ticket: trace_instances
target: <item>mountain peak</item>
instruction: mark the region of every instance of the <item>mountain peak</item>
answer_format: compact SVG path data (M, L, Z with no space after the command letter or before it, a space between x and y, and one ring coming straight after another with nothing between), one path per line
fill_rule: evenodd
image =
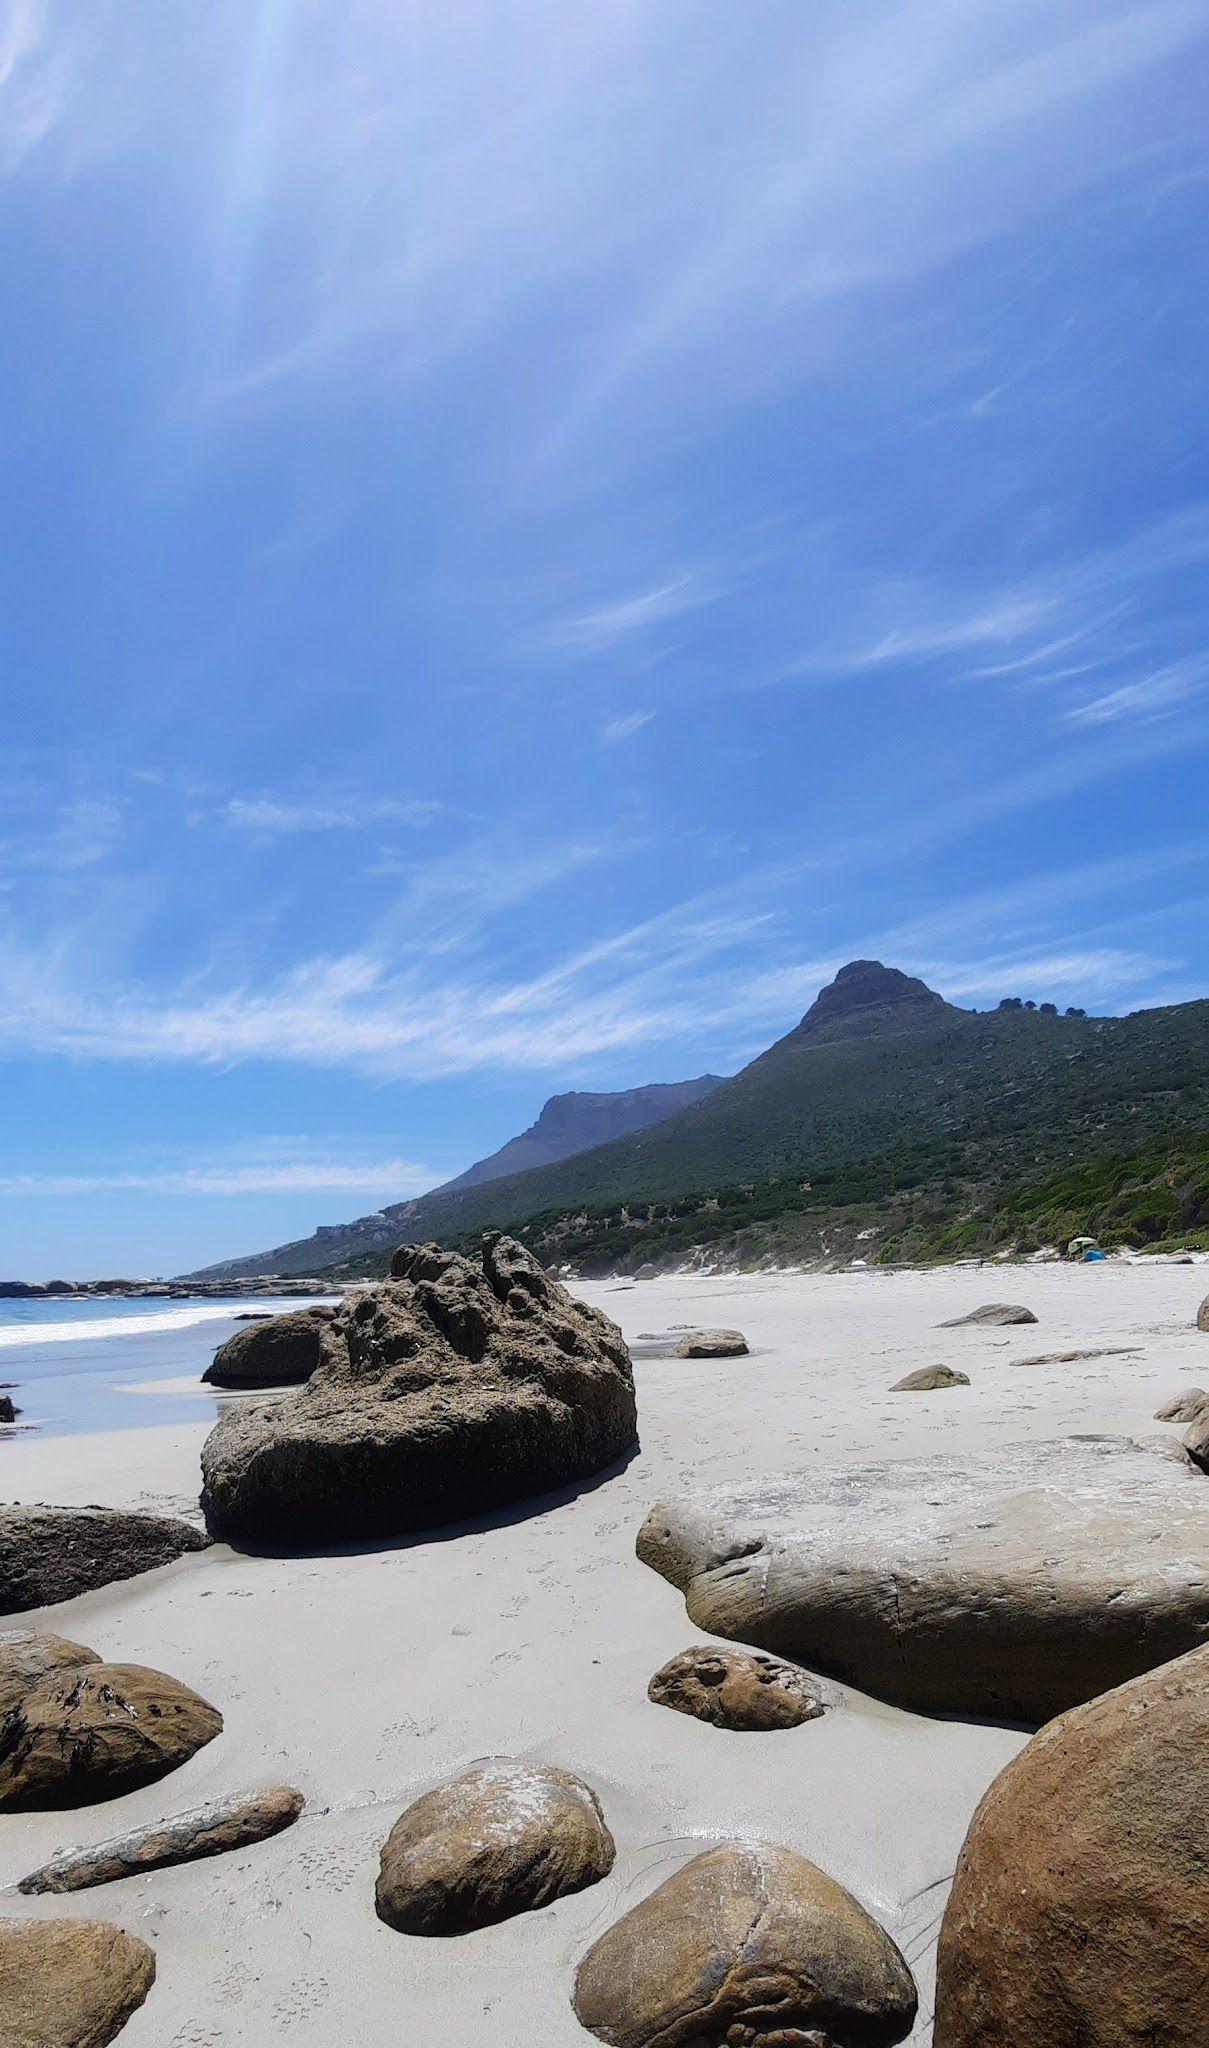
M791 1037L871 1031L886 1025L892 1028L931 1017L947 1007L942 997L919 979L875 960L852 960L838 971L832 983L823 988Z

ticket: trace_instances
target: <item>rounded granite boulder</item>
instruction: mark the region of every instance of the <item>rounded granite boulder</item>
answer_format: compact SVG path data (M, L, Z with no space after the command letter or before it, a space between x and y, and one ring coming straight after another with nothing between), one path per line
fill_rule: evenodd
M935 1391L970 1385L969 1376L942 1364L918 1368L891 1386L890 1391Z
M162 1673L138 1666L94 1662L44 1676L11 1708L0 1727L0 1811L73 1808L115 1798L167 1775L222 1732L221 1714L184 1684Z
M685 1359L712 1359L748 1355L749 1347L743 1332L731 1329L695 1329L680 1339L674 1348L673 1356Z
M50 1920L0 1920L0 2040L5 2048L107 2048L148 1995L157 1972L153 1952L143 1941L103 1921L63 1918Z
M344 1348L334 1326L336 1309L320 1305L252 1322L220 1345L202 1380L219 1388L266 1387L304 1383L321 1364L341 1356Z
M42 1679L102 1661L93 1650L50 1632L22 1629L11 1631L0 1637L0 1723Z

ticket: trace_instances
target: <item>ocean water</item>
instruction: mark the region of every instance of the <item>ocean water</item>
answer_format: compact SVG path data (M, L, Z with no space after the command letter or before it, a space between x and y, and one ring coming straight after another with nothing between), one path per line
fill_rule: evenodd
M223 1405L218 1395L200 1383L218 1345L244 1325L236 1319L251 1311L281 1312L308 1305L306 1299L279 1301L244 1298L223 1302L211 1299L165 1301L77 1300L0 1301L0 1385L21 1411L17 1424L0 1430L0 1474L2 1470L2 1441L27 1428L46 1435L104 1431L186 1421L214 1421Z

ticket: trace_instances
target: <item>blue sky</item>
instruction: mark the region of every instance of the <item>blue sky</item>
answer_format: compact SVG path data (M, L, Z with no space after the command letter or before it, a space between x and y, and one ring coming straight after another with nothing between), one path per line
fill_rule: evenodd
M167 13L151 0L10 0L0 17L0 420L5 676L0 789L0 1273L164 1271L273 1243L431 1185L528 1123L548 1092L730 1070L793 1023L838 963L872 951L977 1006L1014 992L1117 1011L1209 992L1209 350L1209 15L1183 0L860 4L623 0L588 9L542 0L223 0Z

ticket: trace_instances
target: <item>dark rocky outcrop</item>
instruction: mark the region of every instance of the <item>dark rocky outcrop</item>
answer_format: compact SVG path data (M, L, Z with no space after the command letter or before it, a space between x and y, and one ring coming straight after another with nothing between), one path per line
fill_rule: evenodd
M104 1508L70 1508L39 1505L0 1507L0 1615L57 1603L159 1566L205 1546L208 1539L200 1531L175 1518Z
M0 2039L6 2048L107 2048L145 2000L157 1974L154 1954L144 1942L116 1927L98 1921L65 1918L52 1920L0 1920Z
M1190 1387L1160 1407L1155 1414L1155 1420L1185 1424L1194 1421L1203 1407L1209 1406L1209 1392L1199 1387Z
M168 1675L139 1666L87 1663L75 1669L50 1673L31 1687L0 1723L0 1811L72 1809L117 1797L166 1776L221 1732L221 1714L186 1686Z
M740 1331L720 1328L695 1330L681 1339L674 1348L673 1356L686 1359L692 1358L709 1359L746 1355L749 1349L746 1338Z
M938 1364L918 1369L891 1386L890 1391L932 1391L971 1385L968 1376L943 1364Z
M1205 1920L1209 1891L1209 1647L1165 1665L1050 1723L997 1777L974 1816L961 1854L939 1941L934 2048L1120 2048L1145 2043L1161 2048L1203 2048L1209 2011L1209 1956Z
M1038 1317L1026 1307L1008 1304L986 1304L962 1316L950 1319L940 1324L939 1328L955 1328L969 1326L1006 1327L1038 1323Z
M638 1556L685 1592L687 1611L698 1628L765 1649L918 1711L996 1715L1038 1723L1209 1639L1209 1527L1201 1476L1166 1447L1113 1438L1070 1438L1005 1446L965 1457L928 1456L846 1471L801 1471L670 1499L653 1508L638 1537Z
M649 1680L648 1697L651 1701L725 1729L740 1731L768 1731L796 1726L823 1715L824 1704L802 1670L765 1654L698 1644L671 1659Z
M43 1679L77 1669L85 1664L98 1664L101 1660L94 1650L52 1633L21 1629L0 1635L0 1722Z
M722 2048L722 2044L774 2048L876 2048L902 2040L914 2021L917 2000L911 1972L894 1942L845 1889L809 1861L779 1846L725 1843L691 1861L604 1933L581 1961L572 1999L580 2023L615 2048Z
M550 1765L497 1758L477 1766L423 1796L403 1813L383 1847L376 1896L377 1915L394 1929L413 1934L450 1934L490 1925L596 1883L610 1871L616 1850L595 1794L582 1780Z
M212 1363L202 1377L205 1382L224 1388L263 1387L304 1383L319 1366L347 1355L333 1328L336 1308L322 1305L259 1320L232 1336L217 1348Z
M11 1424L15 1422L21 1411L13 1402L9 1394L0 1394L0 1424Z
M591 1476L617 1459L635 1440L636 1413L629 1355L619 1329L599 1312L576 1301L517 1243L493 1236L475 1260L432 1247L405 1247L395 1256L393 1280L350 1298L331 1325L337 1350L299 1390L270 1404L245 1404L221 1419L203 1449L204 1501L214 1532L241 1543L321 1544L421 1529L476 1514Z
M118 1880L149 1870L207 1858L258 1843L290 1827L302 1812L305 1802L302 1793L293 1788L278 1786L250 1795L224 1799L92 1847L63 1854L22 1880L18 1889L28 1895L74 1891Z

